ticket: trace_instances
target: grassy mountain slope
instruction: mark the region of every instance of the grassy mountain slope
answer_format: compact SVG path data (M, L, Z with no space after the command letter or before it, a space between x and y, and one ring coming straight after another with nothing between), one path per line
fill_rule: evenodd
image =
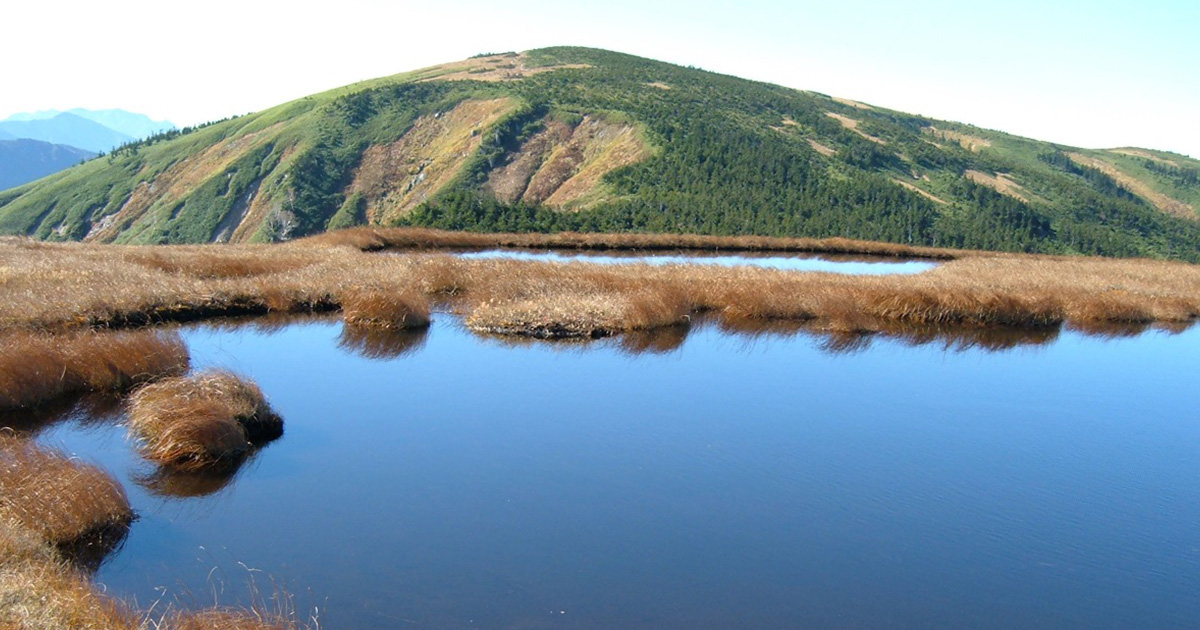
M0 139L0 190L26 183L80 163L95 156L95 153L73 147L26 139L4 140Z
M1200 162L1175 154L1139 149L1089 150L1067 147L601 50L554 48L480 57L349 86L197 129L168 132L33 184L0 193L0 231L48 238L127 242L267 241L365 223L511 231L594 230L854 237L925 245L1104 255L1200 258Z

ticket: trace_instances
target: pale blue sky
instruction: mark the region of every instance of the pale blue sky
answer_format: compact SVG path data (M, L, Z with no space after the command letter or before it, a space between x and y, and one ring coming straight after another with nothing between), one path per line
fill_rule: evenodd
M255 110L346 83L458 59L483 51L519 50L561 44L601 47L868 102L873 104L1083 147L1145 146L1200 156L1200 2L1179 0L973 3L960 0L781 2L738 2L623 0L575 2L543 0L412 2L344 0L319 6L260 0L155 1L115 0L107 2L42 2L3 10L0 117L17 111L80 106L92 108L120 107L189 124Z

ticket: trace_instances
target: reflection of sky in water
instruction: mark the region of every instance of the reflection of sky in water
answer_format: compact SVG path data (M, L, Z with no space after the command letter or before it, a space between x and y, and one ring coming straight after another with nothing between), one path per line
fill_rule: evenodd
M488 250L484 251L460 253L456 256L472 259L492 259L497 258L518 260L564 262L584 262L602 264L620 264L645 263L662 265L673 264L705 264L723 266L753 266L784 270L813 271L859 275L914 274L936 267L936 263L925 261L898 261L886 259L870 260L831 260L822 258L796 255L718 255L699 253L678 254L660 253L650 253L643 255L617 254L600 254L592 252L534 251L514 250Z
M1014 349L992 353L961 342L882 339L835 354L827 340L803 335L730 335L708 325L668 339L608 340L587 344L525 343L475 338L444 314L427 335L390 340L341 330L340 324L317 321L272 331L195 329L185 332L196 367L226 366L256 379L287 422L286 434L241 469L233 482L202 498L161 498L132 480L148 469L130 453L121 427L58 425L40 437L99 461L122 478L140 515L125 546L99 573L112 592L150 604L162 588L210 604L212 584L227 584L221 601L235 603L251 575L262 589L273 575L305 606L320 605L326 628L540 628L1185 628L1200 617L1200 427L1195 374L1200 373L1200 331L1106 340L1069 333L1005 340Z

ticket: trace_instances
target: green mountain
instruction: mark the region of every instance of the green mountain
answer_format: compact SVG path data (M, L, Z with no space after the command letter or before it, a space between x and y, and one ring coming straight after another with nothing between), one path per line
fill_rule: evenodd
M12 187L29 182L77 164L94 157L95 153L69 146L48 143L35 140L23 139L6 140L0 139L0 190Z
M0 231L44 238L126 242L270 241L353 225L424 225L454 229L636 231L838 236L953 247L1200 259L1200 162L1180 155L1143 149L1089 150L1062 146L830 97L600 50L552 48L478 57L341 88L196 129L168 132L24 187L0 193Z
M58 113L49 118L11 119L0 122L0 132L15 138L23 138L76 147L94 152L103 152L133 140L132 136L121 133L102 124L71 113Z

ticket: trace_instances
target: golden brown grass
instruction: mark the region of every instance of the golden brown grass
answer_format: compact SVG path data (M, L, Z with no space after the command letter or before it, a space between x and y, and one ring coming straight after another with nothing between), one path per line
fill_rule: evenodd
M0 410L31 407L66 395L87 392L120 391L158 377L183 373L188 367L187 349L177 334L154 331L139 331L95 332L85 331L58 335L19 332L0 334Z
M577 337L602 337L622 332L675 326L687 323L695 306L688 293L670 285L654 286L648 283L635 282L626 287L615 286L605 278L592 278L593 282L551 282L532 292L506 287L505 293L484 299L471 309L465 325L474 330L492 334L518 334L546 338Z
M127 526L134 516L121 485L101 469L77 461L24 440L0 436L0 518L32 532L46 542L56 544L70 543L95 531L115 526Z
M271 440L282 434L282 420L271 410L259 388L251 382L231 373L220 371L207 371L195 375L165 379L142 388L131 396L128 423L131 432L141 441L141 452L145 458L160 465L186 470L234 464L248 454L253 444Z
M357 287L342 293L339 297L345 322L353 326L363 326L399 330L426 328L430 323L430 305L428 297L414 286L399 290L383 288Z
M239 609L222 608L197 611L181 611L169 614L156 626L156 630L294 630L305 626L292 617Z
M143 627L141 617L119 602L100 595L88 579L58 558L51 549L38 544L36 537L15 527L0 522L0 628L27 630L135 630Z
M172 272L128 262L125 257L147 248L37 243L12 239L0 243L0 266L6 270L0 292L0 329L110 325L251 313L308 311L345 306L351 322L357 317L395 323L386 300L372 305L378 295L433 300L462 314L478 330L548 336L602 334L678 324L699 311L730 320L804 320L824 329L854 332L885 330L889 322L922 325L1045 327L1064 323L1082 330L1132 323L1186 323L1200 314L1200 266L1159 261L1056 257L922 249L854 241L637 235L482 235L416 230L358 228L275 246L196 246L150 250L165 258L232 260L260 257L272 273L238 276ZM927 256L944 260L936 269L912 276L852 276L743 267L618 265L469 259L415 252L383 255L362 251L389 248L416 249L523 245L583 248L677 249L681 247ZM356 287L367 287L359 307Z

